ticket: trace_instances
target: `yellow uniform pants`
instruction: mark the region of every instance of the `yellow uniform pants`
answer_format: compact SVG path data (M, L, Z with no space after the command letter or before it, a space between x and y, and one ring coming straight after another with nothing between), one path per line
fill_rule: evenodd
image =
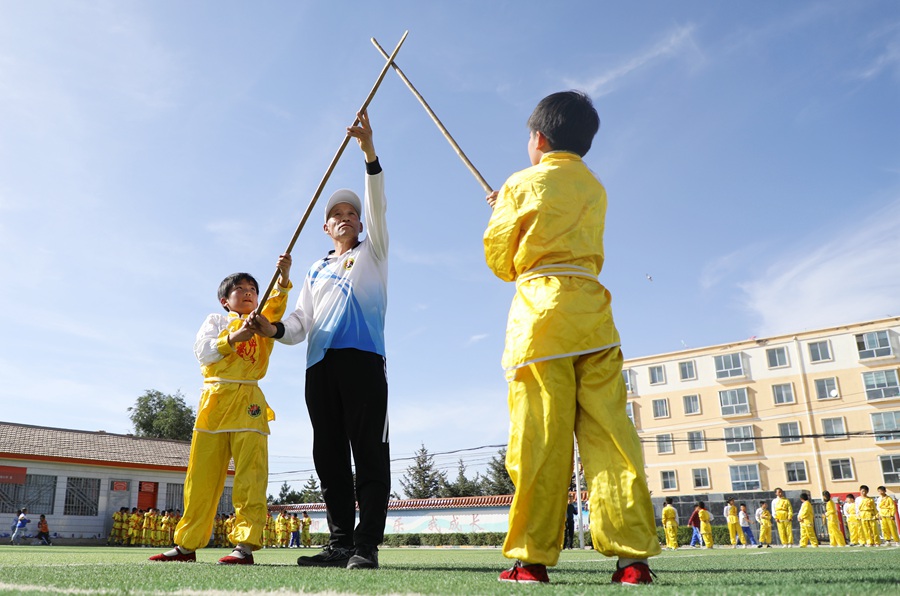
M771 522L762 522L760 525L760 529L759 544L771 544L772 540L772 527Z
M830 545L834 547L839 546L846 546L846 541L843 533L837 520L832 517L827 517L827 526Z
M729 520L727 523L731 544L735 546L740 542L741 544L746 545L746 539L740 526L739 522L737 520L733 522Z
M873 519L869 520L859 519L860 531L860 536L861 544L865 544L874 545L878 542L877 537L878 536L877 531L876 520Z
M665 523L664 527L666 539L667 547L671 549L678 549L678 544L677 533L678 527L677 523L671 521Z
M186 549L194 550L204 547L208 544L213 528L220 497L223 489L230 459L234 459L235 471L232 498L235 515L235 521L228 537L232 544L242 543L250 546L255 550L262 546L261 536L267 513L266 492L268 477L267 437L257 432L234 432L212 433L194 431L192 440L187 473L184 486L184 513L175 530L174 539L176 544Z
M861 537L859 519L855 516L847 516L847 522L848 530L850 538L850 544L856 545L861 544Z
M642 559L661 553L656 533L655 517L645 476L641 446L636 431L625 413L626 392L622 375L622 355L618 347L600 352L533 363L519 369L509 384L510 435L506 461L507 469L516 488L509 515L509 528L503 547L503 555L531 564L556 565L563 542L568 489L573 469L573 430L577 439L589 492L590 529L594 548L605 555Z
M815 547L820 546L816 536L813 522L801 522L800 527L800 539L799 543L800 547L804 547L810 544Z
M791 521L777 521L777 527L781 543L786 546L793 544L793 538L792 525Z
M898 531L894 517L889 517L881 516L882 533L885 541L900 542L900 538L898 538Z

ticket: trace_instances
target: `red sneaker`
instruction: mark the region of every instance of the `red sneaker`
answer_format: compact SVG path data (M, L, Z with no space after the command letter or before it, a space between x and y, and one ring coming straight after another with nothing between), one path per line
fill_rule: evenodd
M647 564L639 562L622 567L617 567L611 581L619 584L630 585L651 584L653 580L651 576L654 575Z
M217 563L223 565L253 565L254 563L253 555L240 549L235 548L230 555L220 558Z
M196 556L194 552L184 554L180 550L175 548L176 554L170 556L166 553L162 553L149 557L149 561L164 562L196 562Z
M499 581L507 582L526 583L550 583L545 564L524 564L520 561L516 561L515 565L511 568L502 572L499 577Z

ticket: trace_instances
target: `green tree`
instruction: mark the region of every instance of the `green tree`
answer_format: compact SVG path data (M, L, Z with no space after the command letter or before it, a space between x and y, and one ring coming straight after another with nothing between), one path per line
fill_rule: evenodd
M160 438L190 441L192 437L193 426L196 415L192 407L186 405L183 395L178 391L173 395L165 394L157 390L146 390L144 394L137 398L134 406L128 408L129 416L134 428L134 434L139 437Z
M310 476L300 493L300 503L318 503L323 501L321 490L314 476L310 474Z
M421 447L416 453L413 464L407 468L406 474L401 478L400 482L408 499L422 499L436 497L440 495L442 483L446 483L446 477L444 473L436 470L432 456L428 452L423 443Z
M515 487L505 467L506 451L505 447L498 451L498 454L492 458L488 465L486 473L482 480L483 495L505 495L514 494Z
M471 480L465 476L466 468L464 461L461 458L458 463L458 473L456 479L450 483L445 477L441 487L440 496L445 497L458 497L477 496L483 494L482 490L482 480L477 472L475 478Z
M291 489L290 485L285 481L280 488L278 499L273 499L269 497L270 502L274 504L294 504L303 502L301 494Z

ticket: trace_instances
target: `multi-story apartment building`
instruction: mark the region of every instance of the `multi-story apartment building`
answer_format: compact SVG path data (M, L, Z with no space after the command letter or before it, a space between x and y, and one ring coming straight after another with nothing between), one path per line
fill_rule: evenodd
M628 410L643 442L648 482L654 497L711 493L769 491L778 486L788 490L807 490L817 499L825 489L837 494L856 491L863 482L873 489L882 484L895 493L900 490L900 316L868 322L745 341L626 360L623 372L628 388Z

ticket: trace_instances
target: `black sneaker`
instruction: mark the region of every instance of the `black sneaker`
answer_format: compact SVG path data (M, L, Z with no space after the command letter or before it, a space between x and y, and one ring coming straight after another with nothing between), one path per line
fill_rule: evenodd
M360 545L356 547L353 555L346 564L346 569L376 569L379 567L378 558L378 551L377 547L366 545Z
M302 556L297 559L297 564L301 566L326 567L346 567L348 562L351 558L351 550L338 546L326 545L319 554L312 556Z

